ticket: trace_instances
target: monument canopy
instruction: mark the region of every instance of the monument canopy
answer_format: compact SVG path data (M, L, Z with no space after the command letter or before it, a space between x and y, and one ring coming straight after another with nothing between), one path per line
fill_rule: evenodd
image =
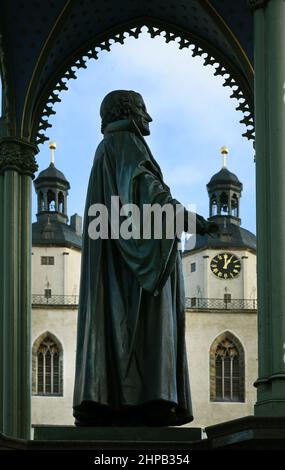
M221 75L224 79L224 86L230 86L233 90L232 96L239 100L238 109L244 113L243 123L248 127L244 135L253 140L253 21L247 0L232 2L220 0L182 0L178 3L171 0L123 0L115 2L111 0L86 0L76 1L68 0L46 1L1 0L0 37L0 65L4 93L3 102L4 114L0 128L0 137L16 137L38 144L48 139L46 132L50 125L48 121L49 115L54 114L53 105L61 99L57 95L67 88L67 80L76 78L76 69L87 67L87 63L90 58L97 59L103 49L109 51L114 42L123 43L127 35L138 37L145 25L151 37L162 35L166 41L178 41L180 49L189 47L193 56L202 56L205 65L212 64L215 68L215 75Z

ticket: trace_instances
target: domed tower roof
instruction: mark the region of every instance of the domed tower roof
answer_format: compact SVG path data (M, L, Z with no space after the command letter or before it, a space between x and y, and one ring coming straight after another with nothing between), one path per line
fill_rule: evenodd
M207 185L208 190L209 189L219 185L235 185L242 189L242 183L241 183L236 175L228 170L228 168L224 167L221 170L214 175L212 177Z
M67 204L68 190L70 189L70 185L64 174L54 166L54 152L56 148L55 142L48 145L51 150L51 163L47 168L40 172L37 178L35 179L34 184L38 199L38 203L37 222L33 224L32 231L33 246L43 245L71 246L80 248L82 243L81 230L81 217L76 214L71 217L71 224L68 226Z
M51 182L61 182L65 183L68 187L68 189L70 189L70 185L65 176L61 171L56 168L53 162L51 162L48 168L40 172L35 181L38 184L48 180Z
M238 177L227 168L227 158L229 151L225 146L221 148L221 153L223 157L223 165L219 172L213 175L207 186L210 202L210 210L209 219L214 221L217 223L223 223L225 218L230 219L230 222L240 225L241 221L239 215L239 204L243 186Z
M227 159L228 151L227 147L222 147L221 151L223 158L223 165L220 171L213 175L207 186L210 201L210 212L208 220L212 221L218 224L220 228L217 234L210 236L207 235L203 236L198 235L194 238L192 237L186 242L184 253L185 255L190 252L209 248L214 249L236 248L239 249L246 248L256 253L256 236L247 230L241 227L240 210L239 203L243 186L237 176L228 170L227 165Z
M54 160L54 155L56 148L56 142L50 142L49 147L51 151L51 160L50 164L47 168L40 172L34 182L35 187L36 191L39 189L43 188L48 185L51 188L55 188L60 187L66 190L70 189L70 185L65 176L62 172L55 167Z
M220 222L217 222L220 227L219 231L217 234L209 236L210 235L196 235L195 240L191 237L185 244L184 253L185 255L190 252L203 250L206 249L225 249L229 248L234 249L247 249L255 253L256 251L256 236L251 232L243 228L236 224L231 223L229 220L225 219L224 224Z

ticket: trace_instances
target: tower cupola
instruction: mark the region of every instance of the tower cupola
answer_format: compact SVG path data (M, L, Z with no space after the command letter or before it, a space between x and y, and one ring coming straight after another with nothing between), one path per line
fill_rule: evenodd
M241 225L240 212L240 199L243 186L236 175L228 170L227 165L227 159L229 151L227 147L223 146L221 149L221 153L223 158L223 162L221 170L213 176L207 185L207 188L209 196L209 220L222 223L226 218L229 222L237 225Z
M70 185L62 172L55 167L55 158L54 158L56 147L56 142L50 142L49 147L51 151L51 161L49 167L39 173L38 177L35 179L34 184L37 195L38 204L37 219L39 221L43 221L47 220L52 221L57 221L67 223L68 219L67 212L67 202L68 190L70 189Z

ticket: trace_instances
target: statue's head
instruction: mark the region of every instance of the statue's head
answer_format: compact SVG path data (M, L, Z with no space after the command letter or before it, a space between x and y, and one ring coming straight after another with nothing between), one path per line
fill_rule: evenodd
M139 93L133 91L119 90L115 90L106 95L102 102L100 109L100 114L102 121L101 130L103 134L107 125L115 121L126 119L130 119L134 120L141 133L145 136L150 134L149 123L153 120L147 112L145 104L142 97Z

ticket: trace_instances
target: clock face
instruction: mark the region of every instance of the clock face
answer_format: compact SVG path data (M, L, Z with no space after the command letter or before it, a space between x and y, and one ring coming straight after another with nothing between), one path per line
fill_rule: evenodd
M227 279L232 279L239 275L241 270L241 263L239 258L233 254L229 252L218 253L211 261L210 266L212 273L220 279L229 280Z

